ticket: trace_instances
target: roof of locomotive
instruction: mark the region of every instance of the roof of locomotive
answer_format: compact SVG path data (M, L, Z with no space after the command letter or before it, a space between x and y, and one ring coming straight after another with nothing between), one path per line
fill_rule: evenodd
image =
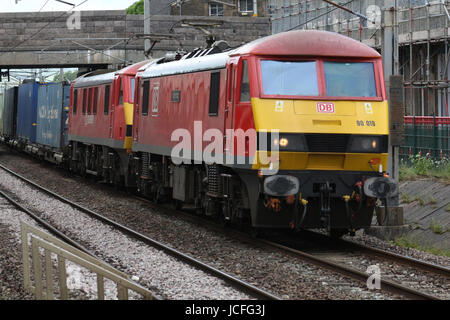
M126 67L122 69L117 71L116 74L121 75L130 75L134 76L143 66L147 65L153 61L153 59L151 60L145 60Z
M156 77L179 74L195 72L218 69L225 68L227 61L229 57L229 52L225 52L188 59L183 59L165 63L159 64L151 64L142 74L143 78Z
M255 55L294 56L320 56L339 57L362 58L380 58L381 56L377 51L358 41L340 34L332 32L315 30L294 30L273 35L261 38L244 45L231 52L229 56L250 54Z
M261 38L244 45L232 51L193 58L185 59L159 64L152 63L145 65L140 69L144 78L155 77L211 70L225 68L227 61L230 56L246 55L275 56L319 56L379 59L381 56L377 51L362 43L353 39L333 32L313 30L297 30L277 34Z
M142 66L149 64L152 60L146 60L139 62L119 70L95 75L95 71L84 75L78 78L74 82L74 88L86 87L90 86L94 86L111 83L114 79L116 75L129 75L134 76Z
M114 71L115 72L110 72L98 75L96 75L90 76L91 73L86 74L74 80L74 88L78 88L91 86L95 86L99 85L112 83L114 79L116 72Z

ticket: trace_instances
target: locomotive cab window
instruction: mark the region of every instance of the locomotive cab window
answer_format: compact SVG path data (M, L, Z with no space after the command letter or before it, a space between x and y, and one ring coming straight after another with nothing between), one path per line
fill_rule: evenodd
M209 111L209 116L217 116L218 114L219 103L220 83L220 71L218 72L211 72L210 89Z
M298 61L286 61L260 60L261 68L263 92L266 95L299 96L318 96L319 94L318 79L316 66L316 62Z
M133 103L134 103L135 87L135 80L134 78L130 78L130 95L131 97L130 102Z
M242 73L240 89L240 101L243 102L250 102L250 85L248 69L248 63L245 59L242 63Z
M376 83L373 63L369 62L324 62L324 71L327 96L334 97L377 97Z
M119 96L118 105L123 105L124 100L123 97L123 80L121 79L119 79L120 83L120 87Z

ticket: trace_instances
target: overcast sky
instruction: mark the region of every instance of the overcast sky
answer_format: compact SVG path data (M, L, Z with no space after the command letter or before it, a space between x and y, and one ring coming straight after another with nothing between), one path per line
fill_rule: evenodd
M54 0L1 0L0 12L37 12L41 10L44 11L67 11L71 9L71 6L66 4L61 3ZM88 1L76 8L76 10L123 10L138 0L88 0ZM77 5L83 2L85 0L65 0L63 1Z

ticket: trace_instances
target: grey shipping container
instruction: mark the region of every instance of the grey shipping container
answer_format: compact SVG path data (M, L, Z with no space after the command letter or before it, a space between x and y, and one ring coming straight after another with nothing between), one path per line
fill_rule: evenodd
M14 138L16 134L17 116L17 98L18 88L14 87L5 90L4 104L3 119L3 135L10 138Z
M38 91L37 122L37 127L36 142L39 144L51 149L62 149L67 143L67 130L66 132L68 110L66 110L68 103L65 98L70 90L70 86L59 83L40 84Z

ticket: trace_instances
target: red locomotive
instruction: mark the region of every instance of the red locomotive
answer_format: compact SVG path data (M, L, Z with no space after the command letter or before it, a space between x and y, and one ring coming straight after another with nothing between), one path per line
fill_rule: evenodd
M201 213L219 218L222 222L248 223L255 231L264 228L308 228L327 227L331 235L341 235L371 224L376 199L392 196L396 191L395 184L383 175L387 167L388 149L388 111L381 58L376 51L359 42L337 34L321 31L291 31L259 39L234 50L223 51L217 46L191 53L177 60L159 59L143 67L143 63L121 71L114 76L110 74L80 78L73 84L74 96L70 120L71 161L78 170L91 172L131 188L137 188L141 193L158 201L171 200L179 207L186 203ZM103 95L107 86L111 86L109 114L94 111L95 100L98 94L97 109L104 103ZM136 74L134 98L129 90L134 73ZM121 105L120 83L123 91L123 99L132 105ZM126 137L132 133L131 149ZM128 115L134 101L133 116Z
M71 90L69 120L69 167L74 171L83 175L92 174L103 178L107 181L118 185L129 182L124 180L128 177L128 155L127 151L131 149L135 76L137 71L150 61L144 61L115 72L103 73L99 74L95 72L82 76L72 83Z

